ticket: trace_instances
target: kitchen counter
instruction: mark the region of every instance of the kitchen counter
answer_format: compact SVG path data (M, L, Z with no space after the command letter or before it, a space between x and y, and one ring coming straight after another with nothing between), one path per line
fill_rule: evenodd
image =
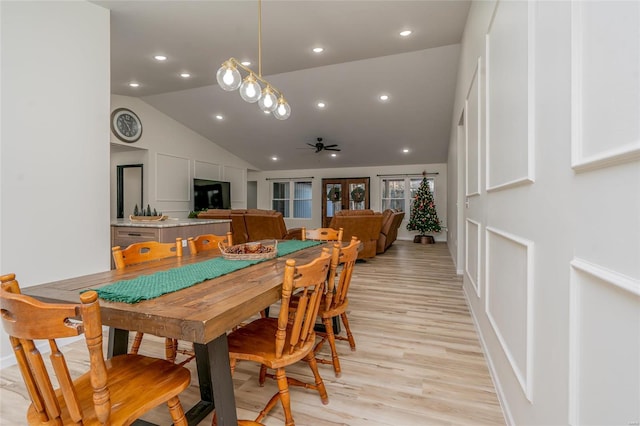
M199 219L171 218L161 221L132 221L128 219L119 218L121 219L115 219L111 221L111 226L126 227L162 228L166 228L187 226L204 225L224 223L230 223L231 219Z
M187 238L205 234L224 235L231 230L231 219L173 219L169 218L163 221L132 221L128 219L116 219L111 221L111 247L119 246L124 248L134 243L149 241L157 241L163 243L175 242L177 238L181 238L183 247L187 247Z

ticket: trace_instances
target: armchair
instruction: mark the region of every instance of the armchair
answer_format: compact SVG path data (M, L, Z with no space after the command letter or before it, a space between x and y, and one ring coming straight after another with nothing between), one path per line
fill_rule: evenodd
M352 237L356 237L362 242L363 248L358 254L358 259L375 257L376 253L377 242L380 236L380 232L383 218L382 214L369 209L363 210L343 210L335 213L331 221L329 227L335 229L343 228L343 241L350 241Z
M377 242L377 254L384 253L393 243L397 238L398 230L405 215L404 211L393 209L387 209L382 212L383 220L379 238Z

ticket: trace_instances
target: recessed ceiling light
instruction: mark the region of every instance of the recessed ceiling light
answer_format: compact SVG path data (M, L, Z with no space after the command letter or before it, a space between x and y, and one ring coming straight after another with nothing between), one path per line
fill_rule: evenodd
M312 49L314 53L319 53L323 52L324 49L321 47L316 47Z
M131 87L139 87L140 85L139 83L135 82L131 82L127 84Z
M337 154L336 153L332 153L331 156L332 157L337 157Z
M319 108L325 108L326 106L327 105L323 102L318 102L317 105Z
M404 153L409 153L409 149L406 149L406 148L401 151Z
M251 64L251 62L249 61L242 61L241 64L245 66L250 66Z
M216 119L221 120L224 118L223 116L218 114L218 115L215 116Z
M389 98L389 96L385 94L382 95L380 95L379 98L381 101L387 101Z
M271 111L266 110L262 112L266 113L264 114L267 115L271 114Z
M157 55L153 57L155 58L153 59L156 59L158 61L163 61L167 60L167 56L161 55Z
M191 77L191 74L189 73L183 72L185 73L180 73L180 76L183 78L187 78Z
M277 161L278 159L278 157L274 156L270 158L274 161Z
M412 32L411 30L404 30L400 32L400 36L405 37L406 37L413 33Z

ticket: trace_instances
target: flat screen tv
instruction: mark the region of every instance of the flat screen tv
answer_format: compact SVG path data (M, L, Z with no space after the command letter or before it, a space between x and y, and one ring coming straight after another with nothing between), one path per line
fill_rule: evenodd
M231 209L230 194L230 183L222 181L199 179L194 179L194 211L200 211L208 209Z

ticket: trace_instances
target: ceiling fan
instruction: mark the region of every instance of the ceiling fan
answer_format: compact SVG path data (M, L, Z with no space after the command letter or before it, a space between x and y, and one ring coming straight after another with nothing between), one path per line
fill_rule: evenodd
M339 146L336 144L326 145L322 142L323 138L319 137L316 139L317 141L315 144L309 143L306 144L314 148L316 153L320 152L324 150L329 151L342 151L338 148L335 147Z

